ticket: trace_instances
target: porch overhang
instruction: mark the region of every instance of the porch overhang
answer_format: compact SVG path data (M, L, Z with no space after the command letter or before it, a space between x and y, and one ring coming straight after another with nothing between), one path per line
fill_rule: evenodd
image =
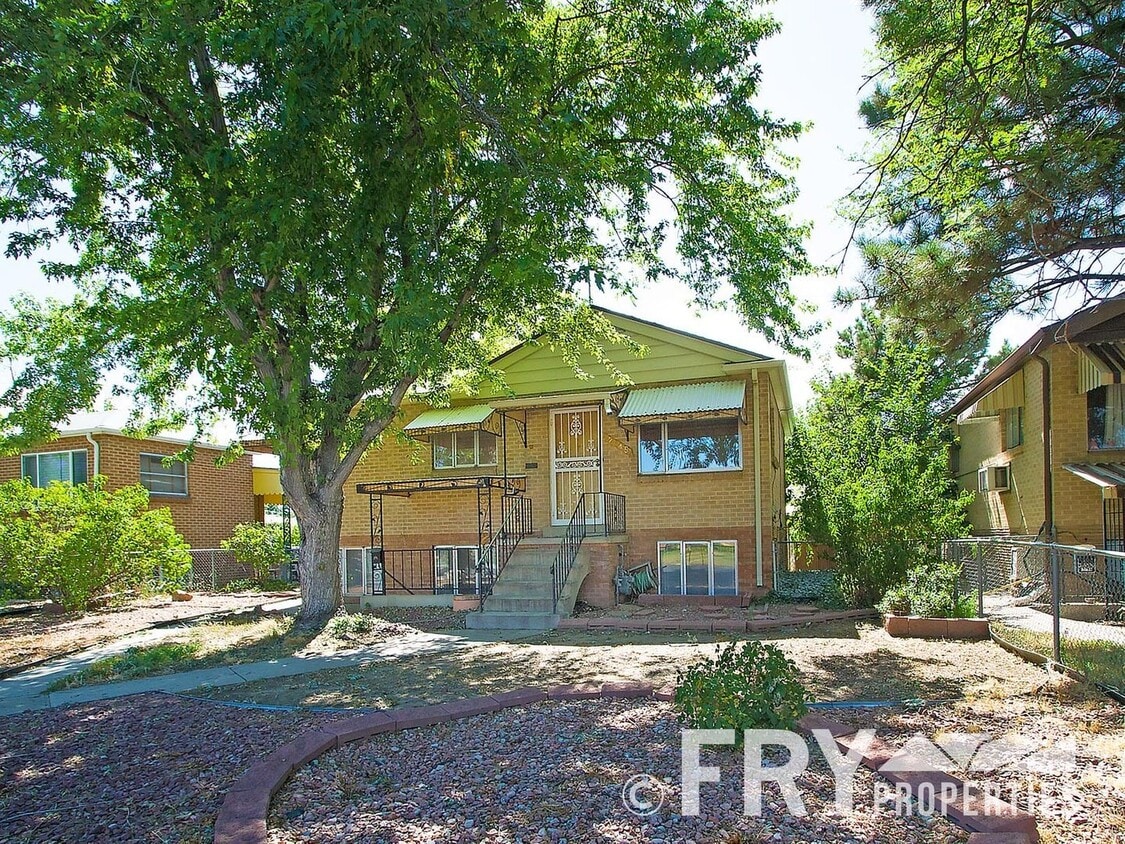
M475 430L483 430L498 436L501 434L500 422L494 409L488 404L480 404L456 407L432 409L423 412L402 428L406 435L416 439L427 440L432 435L456 431Z
M1104 489L1125 486L1125 464L1119 463L1063 463L1063 468L1077 476Z
M744 409L745 403L746 382L741 380L707 382L630 390L617 415L621 424L634 425L650 422L701 417L735 417L746 421Z
M360 483L355 487L358 494L373 496L388 496L409 497L417 493L463 490L499 490L506 494L519 494L526 491L526 475L483 475L463 477L433 477Z

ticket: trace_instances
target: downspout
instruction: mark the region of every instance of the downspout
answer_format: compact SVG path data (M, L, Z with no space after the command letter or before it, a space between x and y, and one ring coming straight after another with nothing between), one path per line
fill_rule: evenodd
M93 477L100 475L100 445L92 436L88 431L84 438L93 446Z
M753 398L752 405L754 422L753 426L754 444L754 474L755 520L756 568L756 586L760 588L764 587L763 566L762 515L760 410L760 401L758 381L758 370L753 370L751 374L752 378Z
M1044 515L1048 541L1054 541L1056 535L1054 517L1053 498L1052 465L1053 454L1052 445L1051 379L1049 361L1038 352L1031 356L1039 362L1042 368L1043 441L1044 473L1043 477L1044 499Z

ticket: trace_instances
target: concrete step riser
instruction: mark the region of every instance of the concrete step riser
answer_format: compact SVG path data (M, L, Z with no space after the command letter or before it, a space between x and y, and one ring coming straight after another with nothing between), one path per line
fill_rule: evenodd
M559 616L548 613L504 613L488 611L469 613L466 619L466 625L470 629L527 630L548 630L557 627L559 620Z
M498 597L494 595L485 601L485 612L526 613L551 613L554 608L553 598L512 598Z
M541 598L553 596L553 589L550 583L531 585L498 584L493 588L492 597L515 598Z

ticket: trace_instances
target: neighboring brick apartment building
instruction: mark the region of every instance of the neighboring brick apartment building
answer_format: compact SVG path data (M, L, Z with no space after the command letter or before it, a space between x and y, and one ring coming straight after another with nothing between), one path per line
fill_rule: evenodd
M608 346L606 356L633 382L625 387L585 352L579 355L583 378L548 344L528 342L492 361L509 388L462 397L446 410L404 405L399 424L405 437L388 435L362 459L347 488L342 536L344 589L352 593L370 591L364 548L383 547L389 591L472 592L475 557L497 528L507 495L531 500L534 539L544 547L547 566L581 499L592 522L612 522L623 504L627 518L624 533L591 541L591 571L581 586L579 600L603 606L613 603L613 579L619 560L629 565L651 560L659 576L659 593L689 600L721 597L738 602L771 589L773 540L784 533L785 503L784 441L791 409L785 362L607 310L603 313L618 330L648 348L641 358L624 346Z
M978 492L968 513L976 535L1005 534L1056 538L1060 541L1125 551L1125 297L1116 297L1044 327L982 379L954 407L959 445L954 454L955 472L961 487Z
M193 548L218 548L221 541L229 537L235 525L256 520L259 511L256 507L252 454L245 454L223 466L216 466L215 459L223 449L218 446L196 443L194 460L190 463L176 462L166 466L162 460L181 451L188 442L172 438L156 437L138 439L111 428L94 428L78 431L64 431L59 438L16 455L0 456L0 482L24 476L43 486L53 480L81 483L98 474L105 476L111 490L140 483L150 491L150 507L168 507L176 528Z

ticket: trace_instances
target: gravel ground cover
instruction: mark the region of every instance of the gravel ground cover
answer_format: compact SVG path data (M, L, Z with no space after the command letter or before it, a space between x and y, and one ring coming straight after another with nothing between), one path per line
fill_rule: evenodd
M465 629L466 625L465 620L466 612L456 612L450 607L386 607L372 610L373 614L388 621L400 623L428 632Z
M260 594L251 593L217 594L195 593L191 601L173 602L166 596L156 596L137 600L122 606L82 614L74 613L55 615L43 612L11 616L0 616L0 669L96 646L147 628L155 623L200 615L209 612L222 612L254 607L270 599Z
M1079 842L1105 844L1125 842L1125 709L1096 691L1062 678L1044 682L1036 694L1010 696L1002 684L985 684L968 698L949 705L931 706L917 710L873 711L864 716L883 739L898 747L917 733L932 737L963 735L981 743L970 751L972 761L947 759L941 767L981 787L998 787L1003 795L1014 795L1016 804L1036 815L1044 844ZM1073 764L1066 756L1050 764L1035 763L1030 773L1004 753L996 756L987 743L996 740L1025 743L1028 754L1047 749L1067 751L1073 741ZM841 720L858 723L857 717L843 716Z
M65 709L27 713L0 719L0 842L25 844L146 843L201 844L212 841L212 825L227 788L257 759L302 732L339 718L330 714L251 711L153 694L119 699Z
M379 707L433 703L509 689L523 685L548 686L587 681L642 680L661 685L674 681L677 669L705 654L711 656L724 637L565 631L523 641L486 643L457 650L366 664L295 677L205 690L201 694L218 699L289 705ZM1044 673L990 642L933 642L915 639L894 639L874 625L838 623L790 629L766 638L779 646L798 664L815 700L834 700L919 698L929 700L960 698L968 688L991 679L1003 682L1010 693L1019 694L1043 682Z
M790 816L778 792L767 786L762 817L742 815L742 756L729 750L705 752L704 763L721 766L721 783L701 786L699 816L679 817L680 727L669 704L650 701L553 702L362 741L332 752L297 773L273 801L269 837L274 844L346 842L621 842L822 842L826 844L913 844L967 841L967 835L942 818L899 817L888 809L873 807L873 777L863 770L856 776L856 812L838 813L834 803L834 783L815 749L810 753L814 763L798 783L808 815ZM663 804L656 813L642 818L625 809L622 786L636 773L664 780Z

